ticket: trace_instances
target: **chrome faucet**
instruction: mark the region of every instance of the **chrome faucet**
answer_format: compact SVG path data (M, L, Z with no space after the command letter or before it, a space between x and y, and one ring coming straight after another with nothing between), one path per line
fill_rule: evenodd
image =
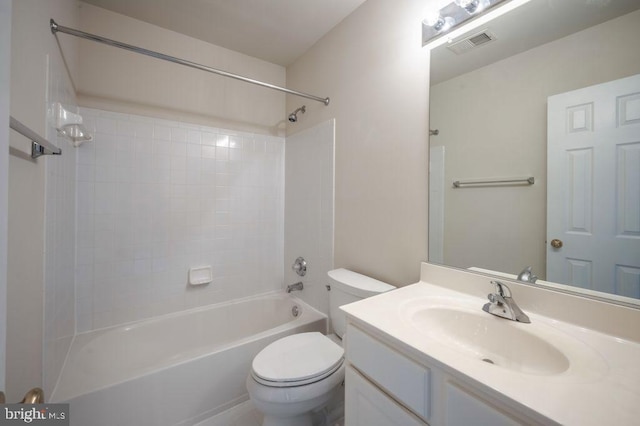
M529 323L531 322L529 318L517 305L511 296L510 290L507 285L499 281L491 281L491 283L495 285L496 293L491 293L487 296L490 303L485 304L482 309L486 312L504 318L523 323Z
M528 266L519 273L517 277L517 280L525 282L534 283L535 283L538 278L537 276L533 274L531 266Z
M303 290L303 284L302 282L298 282L294 284L292 284L287 286L286 292L289 293L290 293L293 291L299 291Z

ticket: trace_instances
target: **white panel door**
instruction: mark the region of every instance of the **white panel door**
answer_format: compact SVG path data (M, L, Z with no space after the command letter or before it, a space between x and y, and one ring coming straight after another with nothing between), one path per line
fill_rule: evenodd
M547 280L640 299L640 74L634 76L548 97L548 138L547 251Z

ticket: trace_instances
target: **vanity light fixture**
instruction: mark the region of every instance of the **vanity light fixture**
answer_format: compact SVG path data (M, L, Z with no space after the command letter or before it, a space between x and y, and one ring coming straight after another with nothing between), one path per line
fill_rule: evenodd
M482 14L495 6L509 0L454 0L437 10L434 9L427 12L425 19L423 21L423 46L447 34L456 27Z

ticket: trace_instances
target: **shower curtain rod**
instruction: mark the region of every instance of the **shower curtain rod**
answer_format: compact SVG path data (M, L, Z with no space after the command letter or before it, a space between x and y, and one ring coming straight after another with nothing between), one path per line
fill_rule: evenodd
M167 61L216 74L271 89L317 101L322 103L327 106L331 100L328 97L324 98L274 85L228 72L164 54L113 40L92 34L59 25L51 18L50 23L51 32L55 35L58 32L60 32L98 42Z

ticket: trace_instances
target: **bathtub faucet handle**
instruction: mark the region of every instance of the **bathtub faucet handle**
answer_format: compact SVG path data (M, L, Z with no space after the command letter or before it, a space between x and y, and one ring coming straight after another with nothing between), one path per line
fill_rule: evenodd
M300 276L305 276L307 271L307 264L304 258L302 257L298 257L292 266L292 270L297 274Z

